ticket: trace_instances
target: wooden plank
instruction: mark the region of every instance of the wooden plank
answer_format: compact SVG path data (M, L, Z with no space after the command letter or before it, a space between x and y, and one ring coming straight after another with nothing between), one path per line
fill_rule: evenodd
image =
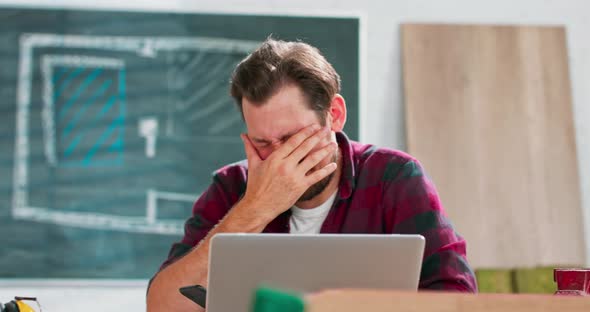
M391 291L361 290L333 290L313 295L307 297L306 312L347 312L351 311L384 312L396 311L411 312L539 312L545 311L550 312L558 311L579 312L585 312L590 311L590 297L561 297L549 295L520 295L498 294L482 294L478 295L451 293L407 293Z
M565 30L561 27L440 25L408 24L402 26L404 83L408 151L422 162L437 186L446 209L457 229L468 240L468 257L474 267L499 268L564 265L581 265L585 264L582 215L572 113Z

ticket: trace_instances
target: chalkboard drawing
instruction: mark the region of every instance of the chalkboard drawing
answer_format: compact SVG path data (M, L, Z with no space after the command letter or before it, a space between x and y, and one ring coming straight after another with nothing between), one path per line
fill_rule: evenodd
M153 158L156 154L156 148L158 129L158 122L156 118L152 117L147 117L139 120L139 126L138 124L139 134L141 137L145 137L146 141L145 150L146 157Z
M195 167L193 146L205 146L214 152L195 156L209 158L204 163L225 154L227 147L242 149L238 136L233 134L242 125L238 111L230 111L231 100L227 94L227 80L234 65L260 43L255 42L217 38L181 37L123 37L45 34L23 34L20 39L12 216L17 219L81 228L167 235L181 235L184 221L197 197L194 191ZM183 209L180 213L170 213L175 210Z
M42 116L45 151L46 158L49 164L56 166L59 160L61 166L105 166L122 165L123 159L125 124L125 69L122 61L117 59L92 57L72 55L44 55L41 59L41 70L43 74L43 105ZM92 142L82 151L77 151L82 145L83 140ZM74 87L70 87L76 79L81 81ZM59 157L57 151L58 141L61 145ZM98 128L103 128L98 131L90 131ZM60 130L56 138L56 129ZM96 157L102 153L103 157ZM84 118L89 115L93 117Z

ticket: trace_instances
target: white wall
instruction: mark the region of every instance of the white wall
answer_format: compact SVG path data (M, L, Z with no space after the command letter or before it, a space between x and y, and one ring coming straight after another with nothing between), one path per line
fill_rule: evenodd
M586 0L427 0L364 0L301 0L295 1L267 0L166 0L127 1L113 0L96 0L87 4L77 0L14 1L0 0L0 4L29 5L55 7L121 9L162 11L279 14L340 14L357 13L365 16L365 35L364 73L366 90L361 106L361 141L401 149L405 149L404 114L402 103L399 25L405 22L439 22L505 24L558 24L567 26L578 154L578 158L586 226L587 257L590 261L590 141L590 104L590 51L590 2ZM75 295L64 301L85 306L85 311L100 311L109 304L118 303L109 311L144 310L144 292L141 288L130 288L123 292L119 288L108 291L103 288L91 288L77 289L70 294L91 294L78 300ZM0 288L0 301L5 301L15 294L37 294L46 305L45 312L69 310L67 305L54 304L58 298L67 296L66 287L56 292L33 284L16 289Z

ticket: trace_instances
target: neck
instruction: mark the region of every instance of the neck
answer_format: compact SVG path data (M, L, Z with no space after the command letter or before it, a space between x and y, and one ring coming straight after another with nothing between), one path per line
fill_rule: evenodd
M296 206L302 209L308 209L315 208L319 206L328 200L331 195L338 189L341 175L342 171L342 156L339 148L338 150L337 159L337 167L334 175L329 183L326 187L321 193L309 200L296 202Z

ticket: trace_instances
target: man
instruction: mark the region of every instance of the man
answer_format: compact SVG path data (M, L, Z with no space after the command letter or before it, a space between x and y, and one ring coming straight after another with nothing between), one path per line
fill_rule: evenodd
M178 293L178 289L184 286L207 283L209 243L214 234L223 232L326 233L382 233L421 234L427 239L419 288L475 292L476 288L475 278L466 261L465 241L456 234L445 215L437 193L417 160L401 152L350 141L342 131L346 120L346 104L340 92L340 77L317 49L300 42L286 42L269 39L236 67L231 79L231 93L240 108L247 127L247 133L242 135L247 160L221 168L214 174L212 183L194 205L192 217L187 221L182 241L173 245L169 257L151 283L147 298L148 311L196 311L200 308Z

